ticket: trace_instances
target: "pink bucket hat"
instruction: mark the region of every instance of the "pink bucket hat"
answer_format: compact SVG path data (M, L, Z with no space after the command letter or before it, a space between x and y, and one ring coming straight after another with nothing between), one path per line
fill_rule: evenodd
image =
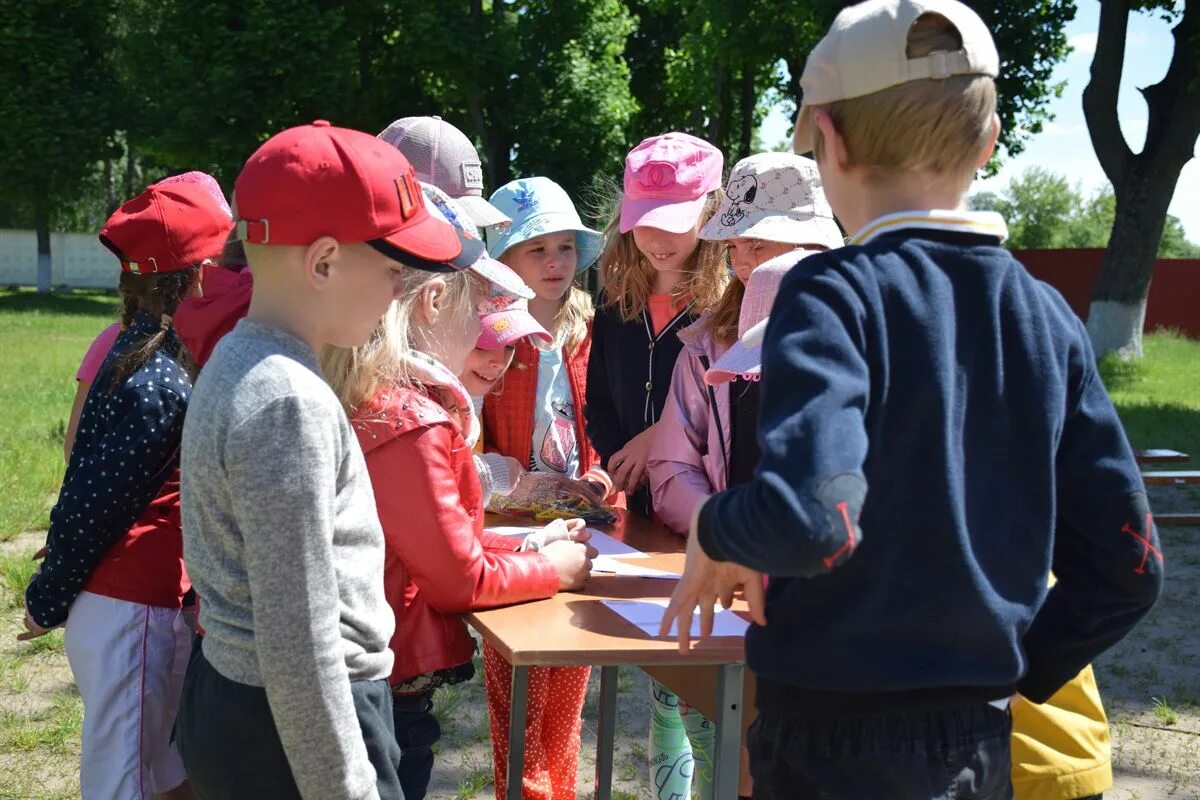
M747 283L745 296L740 309L738 330L739 338L712 366L705 374L704 379L708 385L715 386L740 378L748 380L759 380L761 369L763 339L770 312L784 277L804 256L803 251L794 251L776 257L764 263L752 272Z
M476 343L477 348L491 350L503 348L527 336L538 338L549 345L554 339L529 312L527 299L508 292L502 287L492 282L489 295L476 306L480 317L481 333ZM502 269L509 270L507 266L497 263Z
M652 227L675 233L683 233L693 227L704 206L707 195L722 185L723 156L717 148L702 139L680 132L670 132L645 139L628 154L625 166L619 230L623 234L638 226Z

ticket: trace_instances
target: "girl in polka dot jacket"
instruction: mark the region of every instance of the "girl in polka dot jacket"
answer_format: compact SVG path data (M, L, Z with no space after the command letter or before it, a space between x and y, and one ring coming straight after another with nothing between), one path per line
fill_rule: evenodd
M152 796L178 789L188 797L182 765L169 740L191 644L179 606L190 585L183 567L179 501L179 447L191 383L192 363L170 323L179 301L197 289L202 264L220 253L232 220L214 180L194 174L156 184L114 212L99 238L121 261L122 330L101 367L85 401L59 499L52 512L43 562L26 590L25 640L66 624L65 649L84 704L80 779L83 798L126 798Z

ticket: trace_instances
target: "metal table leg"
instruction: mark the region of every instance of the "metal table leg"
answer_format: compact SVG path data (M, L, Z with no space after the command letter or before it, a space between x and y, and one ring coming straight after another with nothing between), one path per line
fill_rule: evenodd
M737 800L740 775L740 752L742 721L742 710L741 703L743 691L744 663L725 664L718 667L716 733L714 760L714 800Z
M510 713L506 800L521 800L522 796L528 692L529 680L529 667L516 665L513 669Z
M601 670L600 684L599 715L597 730L597 751L595 795L596 800L611 800L616 718L616 708L618 677L618 666L603 666Z

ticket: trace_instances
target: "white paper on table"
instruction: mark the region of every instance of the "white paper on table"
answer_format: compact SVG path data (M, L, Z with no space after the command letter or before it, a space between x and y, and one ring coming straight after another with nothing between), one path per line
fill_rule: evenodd
M592 560L592 573L607 573L624 576L649 578L680 579L680 574L641 565L627 563L611 556L600 555Z
M660 628L668 601L663 600L602 600L603 604L650 636L658 637ZM733 612L718 606L714 618L712 636L744 636L750 623ZM698 610L693 616L691 628L691 636L698 639L700 635L700 618ZM673 637L677 635L678 627L677 622L672 624L669 635Z
M636 558L646 558L648 555L619 541L611 536L594 528L587 528L591 533L591 538L588 543L596 549L601 556L616 556ZM525 537L529 534L542 528L535 527L499 526L486 528L487 532L498 535Z

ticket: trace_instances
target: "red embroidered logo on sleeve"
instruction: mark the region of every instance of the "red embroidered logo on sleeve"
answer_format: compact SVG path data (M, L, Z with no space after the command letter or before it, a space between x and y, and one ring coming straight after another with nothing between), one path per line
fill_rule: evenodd
M1135 530L1127 523L1121 528L1122 532L1131 536L1140 542L1144 548L1141 562L1133 571L1138 574L1144 574L1146 564L1152 551L1159 563L1163 564L1163 557L1161 551L1152 544L1150 537L1152 530L1152 515L1148 512L1145 516L1145 534Z
M841 514L847 533L847 540L841 547L830 556L823 559L823 563L827 569L832 568L837 561L844 555L847 555L852 552L856 545L855 527L849 517L847 501L839 502L836 507Z

